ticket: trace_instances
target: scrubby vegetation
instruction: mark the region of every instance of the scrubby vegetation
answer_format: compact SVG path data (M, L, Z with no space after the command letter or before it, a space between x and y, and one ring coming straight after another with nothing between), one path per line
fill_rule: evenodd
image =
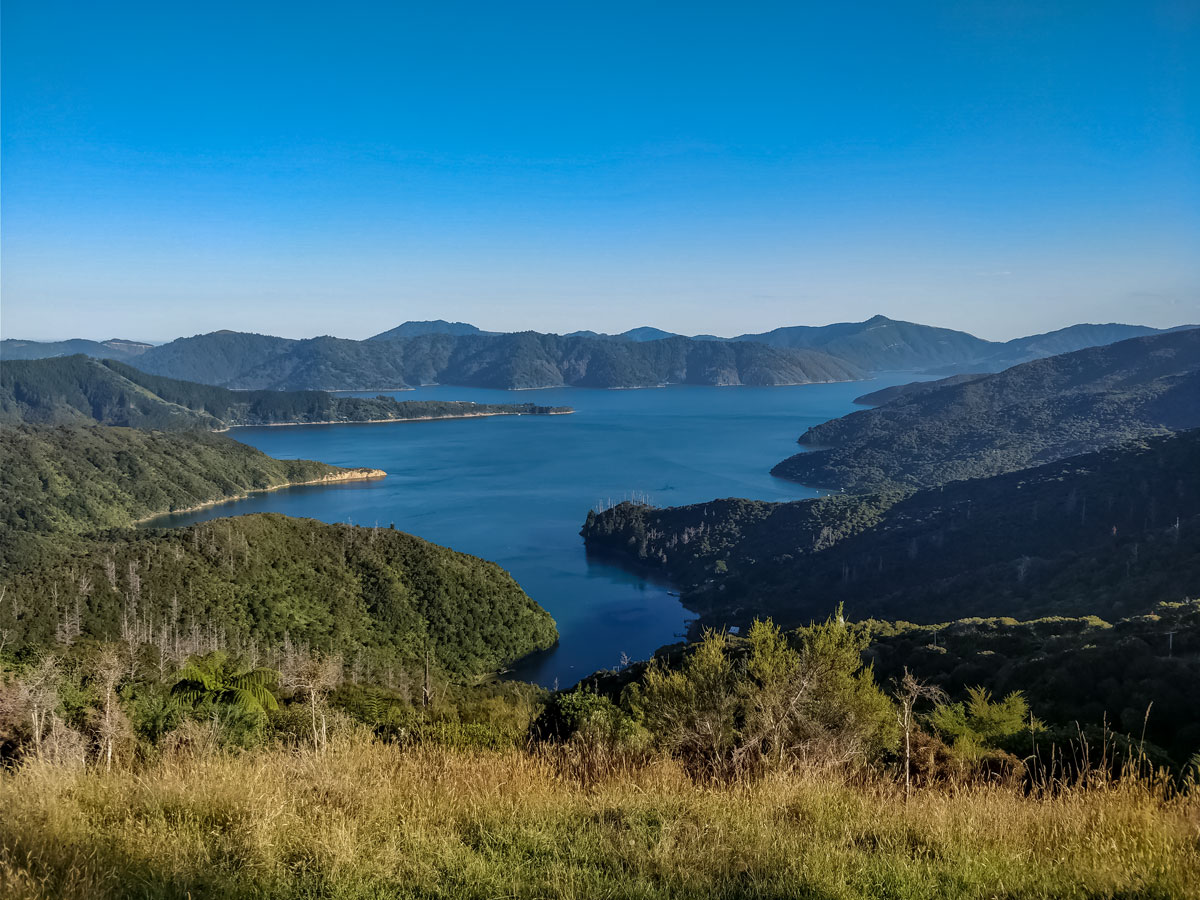
M1182 769L1200 750L1200 600L1160 604L1149 613L1109 622L1095 616L1074 618L1052 617L1022 622L1004 618L973 618L929 625L872 621L865 624L871 639L865 656L884 683L902 677L906 668L956 698L965 699L969 687L979 686L1001 697L1020 690L1043 719L1057 726L1054 736L1060 745L1078 737L1082 728L1096 745L1103 741L1105 729L1133 736L1153 750L1154 757Z
M1200 330L1193 329L1141 338L1026 363L991 376L900 398L875 409L856 412L811 428L799 441L814 448L785 460L772 470L779 476L817 486L863 492L889 486L930 487L957 480L992 476L1167 432L1200 427Z
M615 700L585 688L551 698L515 684L444 688L435 679L411 700L395 690L363 686L337 659L290 650L269 666L212 653L160 670L153 659L127 670L124 649L82 642L7 670L0 686L0 732L8 765L0 771L0 892L11 897L737 897L1155 897L1186 897L1200 888L1196 795L1189 776L1156 772L1138 755L1114 770L1098 746L1091 765L1052 776L997 748L1009 734L1041 729L1018 694L996 700L976 691L965 704L944 703L910 679L884 691L858 657L864 632L833 620L788 636L761 622L735 648L723 635L709 635L676 666L655 662Z
M96 424L164 430L225 428L229 426L394 421L508 414L534 415L572 412L569 407L550 407L531 404L480 404L463 401L399 401L387 396L368 398L338 396L322 391L239 391L151 375L116 361L74 357L0 363L0 423L69 425Z

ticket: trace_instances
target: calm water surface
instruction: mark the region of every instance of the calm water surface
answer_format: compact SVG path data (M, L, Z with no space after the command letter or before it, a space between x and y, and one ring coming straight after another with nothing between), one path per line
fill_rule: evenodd
M724 497L789 500L813 496L815 492L768 475L771 466L797 450L796 438L808 427L853 410L852 399L868 390L913 380L910 373L860 383L761 388L676 387L618 391L568 388L522 392L436 386L392 394L399 399L456 399L495 403L528 401L576 408L572 416L514 416L429 422L233 429L231 436L278 458L309 458L341 466L367 466L387 470L389 477L375 482L289 489L255 496L195 513L161 518L152 524L169 527L234 514L270 512L369 526L394 526L426 539L497 562L512 573L529 595L555 616L561 636L557 649L521 664L515 675L549 686L568 686L597 669L616 667L624 653L636 660L681 637L690 617L667 586L587 558L579 531L589 509L633 497L659 505L680 505Z

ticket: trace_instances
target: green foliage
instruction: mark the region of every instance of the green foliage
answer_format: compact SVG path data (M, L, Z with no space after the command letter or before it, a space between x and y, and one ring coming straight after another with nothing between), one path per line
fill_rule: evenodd
M0 547L10 565L21 565L20 553L9 551L9 544L20 536L53 533L78 534L131 525L139 519L292 483L302 483L347 476L350 470L304 460L277 460L222 435L202 433L163 433L101 427L0 427Z
M594 756L599 755L610 761L643 750L647 745L649 736L646 731L630 713L606 695L598 693L589 687L580 686L571 691L559 693L550 698L535 725L534 735L572 741L575 747Z
M279 706L274 694L280 673L270 668L246 668L225 652L217 651L189 660L178 672L170 693L177 700L194 708L206 703L234 708L239 711L251 714L265 715Z
M736 743L739 706L739 686L733 665L725 651L725 635L710 630L691 650L679 670L652 665L646 672L638 691L631 693L631 705L659 746L684 760L695 769L714 776L726 772Z
M844 624L839 613L838 618L797 630L794 647L773 622L754 622L747 635L743 654L733 655L726 634L709 631L684 657L678 668L656 661L646 669L640 681L627 688L627 701L659 746L688 763L692 769L714 776L755 770L765 765L811 757L842 762L875 759L896 745L897 731L892 701L876 686L871 669L863 667L862 652L868 639L865 630Z
M627 503L588 517L582 529L588 548L661 570L681 586L683 601L711 623L745 624L757 616L769 616L787 626L796 624L841 601L861 615L932 622L968 615L1128 615L1149 610L1162 600L1183 600L1200 582L1200 429L1019 471L906 494L834 495L790 504L729 500L665 509Z
M905 667L963 700L969 686L980 685L998 697L1020 691L1041 719L1064 727L1068 736L1077 728L1114 731L1162 747L1178 767L1200 748L1200 601L1160 604L1150 613L1108 623L1095 617L1073 618L1054 617L1024 622L1008 619L966 619L924 627L907 623L869 623L873 640L867 653L881 679L897 678Z
M1000 701L993 701L991 693L984 688L976 686L968 689L965 702L938 705L928 717L928 724L942 737L951 741L955 752L967 759L979 758L985 750L997 748L1007 738L1024 731L1037 730L1039 724L1031 716L1028 704L1021 692L1013 692Z
M893 486L930 487L958 480L996 475L1172 431L1200 427L1200 330L1193 329L1139 338L1026 363L994 375L925 392L915 392L875 409L865 410L810 428L800 440L815 449L792 457L775 467L774 474L804 483L859 492Z
M84 542L67 565L14 573L7 581L0 619L13 651L53 646L64 632L103 640L120 638L136 621L145 642L166 640L167 645L282 648L287 642L361 661L377 674L421 669L427 649L440 670L461 677L494 671L531 652L551 646L558 636L552 619L498 565L393 530L334 525L276 515L251 515L202 523L182 529L133 531Z
M172 696L170 686L158 683L127 685L121 695L135 735L148 747L157 747L164 737L178 727L188 711Z

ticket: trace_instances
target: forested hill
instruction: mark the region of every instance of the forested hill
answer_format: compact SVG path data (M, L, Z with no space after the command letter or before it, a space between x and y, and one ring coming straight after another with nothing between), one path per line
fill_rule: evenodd
M474 334L490 334L495 332L486 332L473 325L462 322L449 322L444 319L419 321L407 321L396 327L372 336L369 340L391 340L399 338L408 338L431 334L463 335Z
M818 349L845 360L867 371L910 370L969 363L991 353L999 345L960 331L895 320L879 315L863 322L840 323L823 326L794 326L778 328L765 333L740 335L732 340L757 342L779 347Z
M254 515L215 520L170 531L132 531L89 542L65 566L27 570L6 579L0 622L12 651L44 647L82 637L157 644L167 651L183 648L184 655L216 649L277 648L290 645L339 654L375 679L419 672L427 650L437 668L461 677L485 674L556 641L554 621L499 566L393 530L361 528L272 515Z
M863 376L858 367L818 351L690 340L682 337L642 342L559 336L532 332L497 335L426 334L408 338L353 341L327 337L298 341L255 335L220 332L180 340L152 349L137 359L136 366L146 372L240 389L309 390L376 390L435 383L508 389L556 387L566 385L603 388L656 386L667 383L719 385L762 385L855 380Z
M901 398L909 398L950 386L977 380L986 377L986 372L955 375L940 379L910 382L905 384L891 386L856 397L853 402L858 405L871 406L880 406Z
M969 366L970 370L976 372L996 372L1037 359L1093 347L1103 346L1137 337L1147 336L1196 327L1190 325L1180 326L1174 329L1158 329L1146 326L1113 323L1105 324L1078 324L1050 332L1014 339L1001 345L994 351Z
M320 391L239 391L152 375L118 362L75 356L40 360L0 362L0 423L69 424L100 424L166 430L246 425L384 421L507 414L546 414L571 412L569 407L550 407L531 404L478 404L460 401L397 401L388 397L365 398L343 397Z
M1124 616L1148 610L1160 601L1182 600L1200 593L1200 429L985 479L957 482L911 494L836 495L788 504L729 499L666 510L626 503L589 517L583 531L588 548L662 571L681 587L684 601L710 624L746 623L759 614L790 624L821 616L841 601L853 615L931 622L971 615L1002 616L1081 615Z
M381 471L366 469L346 469L306 460L278 460L220 434L147 432L121 428L0 426L0 543L31 534L77 534L130 525L143 518L295 483L321 483L383 476Z
M1157 434L1200 426L1200 330L1193 329L1139 338L1026 363L997 374L899 398L878 408L856 412L809 429L799 441L816 449L793 456L776 466L772 473L803 483L858 492L890 486L925 487L956 480L989 476Z

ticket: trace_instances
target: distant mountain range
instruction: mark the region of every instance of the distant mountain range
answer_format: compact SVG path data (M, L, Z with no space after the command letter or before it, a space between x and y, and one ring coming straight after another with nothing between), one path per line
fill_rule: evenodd
M928 371L932 374L994 372L1031 360L1176 329L1156 329L1148 326L1117 324L1081 324L1003 342L987 341L961 331L896 320L879 315L862 322L838 323L822 326L788 326L761 333L748 333L729 338L707 335L690 336L694 341L757 343L780 348L819 350L854 364L865 371ZM496 335L466 324L441 321L409 322L371 339L375 340L431 334ZM581 330L565 336L621 341L647 342L688 336L651 327L639 327L616 335Z
M183 338L158 347L130 341L0 342L0 358L29 359L78 353L128 362L150 373L239 389L328 390L396 389L434 383L512 389L564 386L644 387L670 383L717 385L765 385L854 380L873 372L906 370L937 374L993 372L1030 360L1160 332L1137 324L1078 325L1003 343L986 341L964 332L875 316L863 322L789 327L728 338L705 335L686 337L648 326L613 335L582 331L566 335L486 332L471 324L441 320L408 322L363 341L326 337L299 340L228 331Z
M644 343L526 333L489 336L428 334L416 337L355 341L328 337L300 340L231 332L218 332L179 340L147 351L134 361L140 370L177 379L240 389L303 390L381 390L436 383L511 389L553 387L567 385L594 387L646 387L669 383L717 385L802 383L856 380L865 376L858 367L818 351L785 349L756 344L716 344L679 338Z
M123 360L133 359L155 346L149 343L118 339L111 339L99 342L81 339L76 339L54 342L42 342L10 339L0 341L0 359L12 360L33 359L81 354L97 358L107 358Z

